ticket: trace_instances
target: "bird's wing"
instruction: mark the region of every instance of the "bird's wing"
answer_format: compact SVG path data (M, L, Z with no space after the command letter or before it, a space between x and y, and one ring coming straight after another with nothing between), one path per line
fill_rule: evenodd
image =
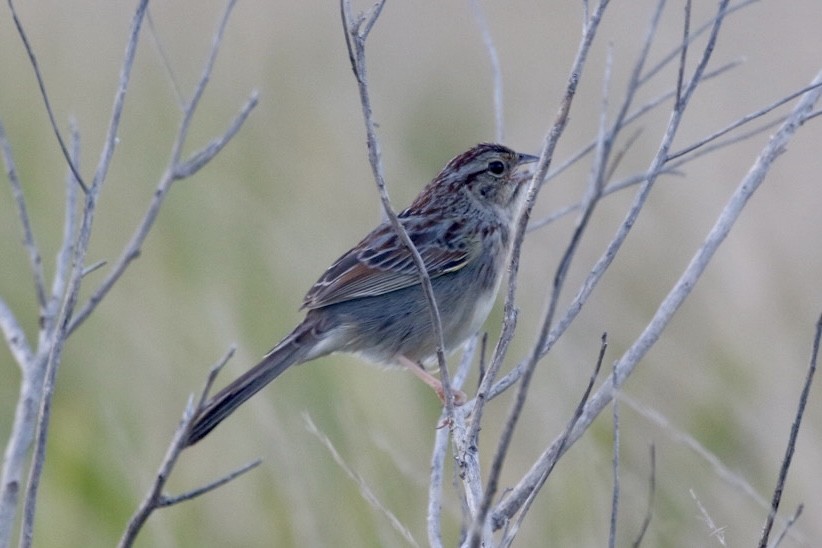
M336 261L311 288L304 299L303 308L313 309L354 299L379 295L414 285L419 284L419 275L411 254L391 225L386 223L374 230L355 247ZM413 241L425 265L430 279L461 269L479 252L479 240L468 238L455 245L449 245L436 236L434 231L418 230L411 232Z

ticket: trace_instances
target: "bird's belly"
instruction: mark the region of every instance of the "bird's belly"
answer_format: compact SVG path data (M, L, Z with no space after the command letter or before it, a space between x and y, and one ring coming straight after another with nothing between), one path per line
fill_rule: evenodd
M436 365L436 350L439 343L432 326L430 310L421 286L416 285L376 296L351 300L327 306L323 310L331 328L327 334L336 348L323 348L324 351L342 351L357 354L371 361L386 365L394 365L399 355L429 365ZM481 328L494 304L501 277L501 265L489 262L469 265L458 271L431 279L441 322L446 354L458 349L464 342Z

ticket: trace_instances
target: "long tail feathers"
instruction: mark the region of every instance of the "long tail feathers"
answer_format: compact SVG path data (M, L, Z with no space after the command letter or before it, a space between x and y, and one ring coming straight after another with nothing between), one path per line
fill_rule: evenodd
M297 341L299 327L290 336L285 339L267 355L255 366L219 392L207 402L195 419L186 442L186 446L193 445L211 432L216 426L250 398L292 365L302 362L311 346Z

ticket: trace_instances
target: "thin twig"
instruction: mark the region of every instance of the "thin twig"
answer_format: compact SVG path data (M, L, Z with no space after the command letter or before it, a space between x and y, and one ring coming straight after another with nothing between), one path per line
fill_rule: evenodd
M749 198L760 186L773 163L791 140L822 93L821 89L815 88L803 96L788 118L760 153L749 172L734 192L709 233L703 246L698 250L685 270L659 307L644 331L620 359L617 365L617 384L607 383L591 398L581 419L570 436L571 444L577 440L612 398L615 390L628 378L638 363L656 341L682 303L689 294L743 210ZM493 517L494 525L501 525L513 514L542 475L569 446L567 442L558 439L542 454L532 468L496 509ZM822 82L822 71L814 78L814 83ZM670 139L666 139L660 152L664 153L665 145L670 143ZM657 170L658 155L651 170ZM678 123L678 116L674 115L671 122ZM620 235L625 228L620 228Z
M340 0L341 18L352 70L357 80L366 132L369 163L376 183L385 215L403 244L408 250L413 260L419 276L421 286L427 302L437 346L436 353L445 400L445 406L450 422L454 414L454 396L444 354L445 348L440 314L427 270L424 262L393 209L388 195L382 168L379 142L376 135L376 126L374 122L367 82L367 73L365 59L365 49L366 39L382 10L386 0L380 0L375 4L367 15L362 13L355 18L351 10L350 0Z
M71 272L78 217L77 198L77 185L72 171L68 170L65 181L65 202L62 241L56 259L55 272L52 282L51 297L52 303L57 303L65 293ZM74 121L70 121L70 127L72 143L72 161L80 167L80 140L79 131ZM89 272L84 272L84 276Z
M822 315L819 316L816 326L809 366L804 385L801 393L797 410L791 429L789 439L779 473L776 486L774 490L770 510L759 543L759 548L767 548L768 541L781 500L788 471L791 464L801 423L803 418L812 383L816 370L822 332Z
M156 507L161 508L172 506L196 498L216 489L230 482L253 469L262 463L262 458L257 458L215 480L203 486L175 496L161 495L158 499Z
M0 148L6 168L6 172L11 188L23 232L23 245L27 252L32 273L38 305L42 314L46 305L45 279L43 274L42 259L34 235L21 183L19 179L11 149L2 122L0 122Z
M716 539L719 544L723 546L727 546L725 539L725 532L726 528L717 526L713 519L698 497L693 489L690 489L689 492L697 507L702 517L703 521L708 528L710 536Z
M235 134L257 103L256 92L252 93L238 115L232 122L226 132L188 159L180 163L181 154L188 136L188 129L193 115L197 108L205 86L209 80L221 39L235 0L229 0L221 18L205 65L192 97L185 108L172 149L171 159L154 192L145 214L120 256L104 279L74 316L69 326L69 333L73 333L89 316L122 276L129 266L140 254L143 244L154 224L164 201L174 182L183 177L193 174L214 157Z
M171 84L172 89L175 99L180 110L185 109L185 103L183 98L182 89L178 82L175 71L173 69L168 55L164 45L160 38L159 33L154 23L151 10L149 9L146 16L149 34L162 62L163 67Z
M217 377L222 369L233 356L236 351L236 345L232 344L224 356L215 364L211 367L205 384L201 392L197 408L198 412L204 407L209 398L211 389Z
M480 455L476 444L478 440L470 436L467 418L471 415L473 425L474 416L468 404L454 410L453 418L450 423L451 437L455 459L455 484L459 480L462 484L462 490L459 490L465 519L469 521L476 512L482 499L482 479L479 459ZM471 338L466 346L453 379L453 386L456 390L461 388L470 371L477 346L477 336ZM447 410L444 410L440 418L440 424L448 424ZM447 439L441 442L447 445ZM441 493L435 494L441 498ZM442 439L438 436L438 442Z
M0 329L3 333L7 346L19 367L23 370L33 361L33 352L22 327L18 322L14 314L2 298L0 298Z
M222 16L215 32L212 37L211 47L206 61L202 69L200 77L195 87L191 98L183 110L183 115L177 135L186 136L197 107L209 81L219 50L230 15L236 3L236 0L228 0ZM175 140L172 146L171 159L170 164L176 168L180 163L180 159L185 142L185 138Z
M473 16L479 30L491 65L491 69L493 86L493 104L495 124L495 141L498 143L505 143L504 119L503 82L501 65L488 22L487 18L479 0L470 0L471 8Z
M115 97L115 105L103 154L91 186L86 193L81 226L73 252L72 267L65 294L61 300L59 313L54 324L56 328L47 346L49 350L37 417L37 434L26 493L20 540L20 548L29 548L32 542L33 528L38 490L45 459L46 445L57 371L61 362L63 348L69 335L68 324L72 317L79 294L85 257L88 249L97 201L110 163L124 98L132 68L141 26L148 0L142 0L133 16L120 76L120 82Z
M418 547L419 545L408 528L404 525L394 513L383 504L361 476L354 471L345 461L336 449L334 445L328 437L320 431L311 418L309 414L305 413L303 415L307 430L319 440L327 450L334 460L351 479L355 482L362 497L375 509L384 515L388 520L391 525L411 546Z
M619 131L641 118L669 99L675 96L676 90L674 88L650 100L626 116L621 125L614 128ZM598 141L595 137L592 141L550 170L546 177L546 182L554 179L571 167L595 149ZM717 77L740 65L741 61L737 60L726 64L704 75L703 81ZM552 222L557 214L555 213L544 219L532 220L528 226L528 233ZM578 209L580 205L575 206L568 206ZM605 192L609 194L607 186ZM642 85L638 81L637 86Z
M803 504L799 504L796 510L786 523L784 527L777 538L771 546L771 548L777 548L781 543L784 539L791 528L796 522L803 512L804 506Z
M88 188L74 163L62 137L47 94L43 77L38 64L35 54L17 14L12 0L8 0L8 4L10 9L15 26L23 44L35 74L41 96L43 99L52 129L57 139L62 152L74 176L77 183L82 189L84 193L88 193Z
M610 519L609 542L609 548L615 548L616 544L617 523L620 495L620 481L619 477L620 463L619 455L620 449L619 401L616 397L612 403L613 441L613 454L612 469L613 477L612 498ZM615 376L615 368L611 373Z
M443 545L441 528L442 496L446 458L448 452L449 430L445 428L437 428L434 441L431 462L431 469L428 492L428 504L426 521L429 544L432 548L441 548ZM465 486L461 498L463 512L476 500L480 498L476 490L477 486L481 486L481 478L477 475L465 472L479 469L477 462L467 462L457 457L455 470ZM467 379L476 352L479 336L475 335L469 339L464 348L463 354L454 374L452 385L454 389L461 389ZM460 443L465 440L466 416L471 412L464 405L461 409L455 407L451 429L455 455L461 455L465 452L460 449ZM448 420L447 410L443 410L440 419L440 424L445 424ZM472 456L478 456L475 451Z
M639 190L623 222L618 229L616 234L594 266L568 308L565 315L551 330L541 351L541 355L545 355L552 347L574 320L612 262L631 230L658 176L663 173L667 155L682 118L684 109L693 91L693 87L678 107L675 105L657 152L643 178L643 185ZM527 360L520 364L493 387L487 396L492 399L525 374L531 362ZM715 18L715 24L711 38L692 82L697 81L697 76L703 73L707 62L704 58L710 54L722 21L722 18ZM724 13L724 6L720 6L719 13Z
M656 457L655 444L650 444L650 463L649 486L648 501L645 516L636 539L633 544L633 548L639 548L649 527L653 515L654 501L656 490Z
M620 385L630 375L639 360L656 341L673 314L691 290L718 246L724 238L753 190L757 187L758 183L744 185L737 192L744 196L739 202L728 206L719 222L722 226L709 236L709 242L700 250L699 267L692 263L675 288L676 298L670 294L660 307L655 317L631 349L621 358L616 377ZM620 227L603 255L597 262L570 307L566 317L575 315L626 239L646 201L656 179L655 175L643 184ZM560 444L557 439L539 458L531 469L497 507L492 517L494 529L502 526L519 508L544 475L546 469L550 469L569 445L565 440ZM717 17L707 45L690 81L683 91L679 107L673 110L658 150L652 161L648 173L656 175L664 165L667 154L682 119L683 114L710 57L722 22L722 17ZM586 411L569 438L570 443L574 443L611 399L617 385L607 382L586 405ZM768 153L769 162L762 159L764 165L758 174L760 183L771 162L774 151ZM782 135L785 143L795 131L794 127ZM553 331L564 330L567 326L562 319ZM725 12L726 2L722 2L718 9L720 14ZM557 338L549 336L548 341L551 345Z
M192 154L189 158L182 163L177 165L174 169L173 175L175 179L182 179L191 177L215 157L230 141L240 129L252 111L258 105L258 92L254 89L250 96L223 134L213 139L206 146Z
M684 77L687 58L688 47L690 43L691 1L687 0L684 7L684 14L683 37L681 44L679 66L678 65L675 102L676 108L681 109L683 97L682 95L684 82Z
M675 152L669 155L667 159L672 160L685 155L697 149L701 149L707 144L751 121L764 115L785 104L822 84L815 84L803 88L784 97L783 97L767 106L746 115L723 128L703 138L698 141Z
M584 21L584 32L568 79L564 96L552 127L546 135L540 157L527 192L525 203L515 230L509 266L509 281L504 308L504 320L502 332L513 332L513 328L507 325L516 319L514 305L521 250L531 212L542 184L548 172L556 145L567 124L571 106L579 84L579 79L600 21L608 4L608 0L601 0L595 12ZM482 504L469 530L469 547L479 548L487 522L486 518L498 489L502 468L527 392L528 382L536 364L534 359L526 369L515 401L510 410L491 465ZM484 395L491 386L501 365L507 345L498 344L490 366L481 385L475 408L483 405L486 400Z
M668 156L667 166L660 171L657 175L674 175L681 174L679 168L697 159L713 152L756 136L784 122L786 116L782 116L774 120L725 140L719 140L720 137L740 127L742 124L735 122ZM580 209L584 203L580 202L560 208L542 218L529 223L528 232L540 229ZM644 182L647 178L645 172L629 176L609 184L603 191L603 197ZM763 116L786 103L790 98L794 99L803 93L811 90L814 86L807 86L799 92L792 93L788 96L743 117L746 123ZM574 162L586 153L593 149L593 144L581 150L568 160ZM570 167L567 160L561 167L547 176L550 180L558 171ZM809 121L813 117L809 115L804 120Z
M695 30L690 32L689 39L685 44L681 43L665 55L640 78L638 84L643 85L655 76L673 60L679 56L681 57L681 51L696 39L714 26L718 18L726 19L729 16L761 0L744 0L734 5L726 7L725 10L718 12L718 14L701 25Z
M201 487L177 496L167 496L163 494L164 487L181 453L186 447L186 442L195 418L207 400L208 393L218 373L234 354L236 348L232 345L219 361L211 367L207 380L198 397L190 396L174 434L149 490L128 523L118 544L118 548L126 548L132 546L142 528L152 513L157 509L197 497L225 484L257 466L262 460L257 459Z
M559 438L562 446L568 442L570 435L583 413L588 400L601 370L607 348L607 333L603 333L596 362L587 384L571 418L566 425ZM536 488L531 491L522 505L521 511L517 515L513 523L507 521L503 524L494 524L494 528L497 529L503 526L507 528L501 546L510 546L519 530L531 506L535 500L538 492L553 470L553 466L545 470L538 482Z

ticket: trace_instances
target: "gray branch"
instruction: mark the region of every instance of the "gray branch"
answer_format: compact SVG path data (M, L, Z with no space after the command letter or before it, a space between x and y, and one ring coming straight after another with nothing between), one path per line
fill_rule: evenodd
M496 527L501 525L515 513L544 472L586 431L593 421L612 400L616 390L624 383L650 348L657 340L681 304L690 293L716 251L730 231L748 200L761 184L773 163L782 152L804 122L822 93L822 89L815 87L804 95L783 124L762 150L746 176L742 181L719 216L704 243L696 253L677 282L662 302L648 325L636 341L615 364L616 375L599 389L585 407L584 412L569 436L569 443L562 443L560 437L542 454L531 469L495 509L492 518ZM822 83L822 71L815 78L812 85Z

